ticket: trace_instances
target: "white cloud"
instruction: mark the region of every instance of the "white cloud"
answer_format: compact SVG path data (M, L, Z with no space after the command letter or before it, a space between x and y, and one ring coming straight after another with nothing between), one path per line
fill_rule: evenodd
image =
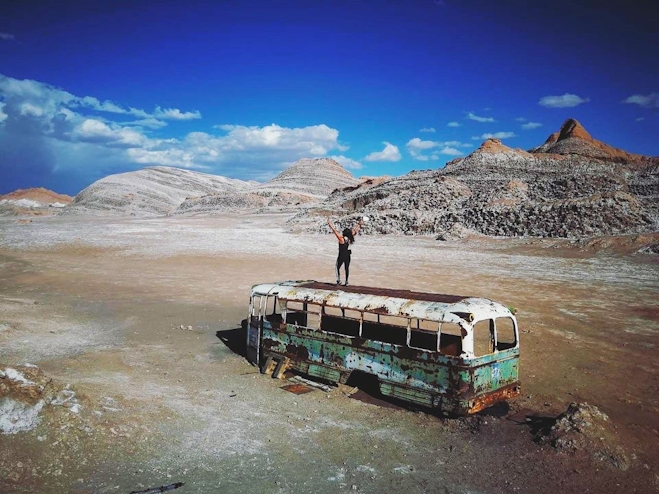
M639 117L634 120L638 121L642 121L646 119L643 117ZM0 116L0 120L1 122L1 118Z
M377 152L373 152L368 155L364 158L364 161L385 161L396 162L401 159L401 155L398 147L385 141L382 143L386 145L383 151Z
M427 127L429 128L423 128L419 130L419 132L430 133L435 133L436 131L436 129L432 127Z
M109 146L132 147L141 147L147 145L149 141L147 137L140 133L132 129L113 125L113 127L99 120L88 118L74 128L71 134L74 139L81 141L102 143Z
M8 41L16 39L14 38L16 37L12 34L8 33L0 32L0 39L4 40L8 40Z
M338 154L348 148L339 142L339 131L324 124L295 128L283 127L274 123L266 126L221 125L219 133L192 132L179 138L155 135L166 125L165 119L194 119L202 117L199 112L184 112L175 108L156 108L153 114L122 104L89 96L80 97L47 84L30 80L18 80L0 75L0 146L7 156L21 155L25 166L31 166L31 162L39 163L39 172L46 176L63 169L73 177L85 176L88 181L107 174L138 168L147 165L165 165L206 170L212 173L245 179L271 176L285 165L302 158L327 156L334 152ZM400 159L397 147L388 144L382 154L387 160ZM344 156L334 156L348 168L361 168L361 163ZM13 162L0 160L0 177L17 165ZM111 119L121 116L123 121Z
M154 116L157 118L177 120L182 120L201 119L201 114L197 109L193 112L181 112L179 109L175 108L162 109L159 105L154 112Z
M68 92L45 83L27 79L19 80L0 74L0 96L11 104L15 103L22 108L21 114L25 116L40 117L47 119L52 119L59 113L73 109L79 112L83 112L87 109L112 114L131 115L142 119L131 122L125 122L126 125L135 125L156 128L164 126L163 119L174 120L185 120L201 118L200 111L184 112L176 108L163 109L157 106L153 115L143 110L130 107L126 109L120 105L108 100L102 101L92 96L76 96Z
M459 156L463 154L460 150L450 147L446 146L440 150L439 153L442 154L454 156Z
M509 138L516 137L516 134L513 132L498 132L496 133L487 133L483 134L480 136L474 136L473 135L472 140L484 140L493 138L500 139L504 139Z
M152 117L148 117L143 119L125 122L119 122L123 125L139 127L147 127L153 129L159 129L167 126L167 123L161 120Z
M623 103L636 104L642 107L649 108L659 108L659 93L651 93L647 95L642 95L638 94L630 96L623 101Z
M130 112L124 109L112 102L107 100L101 103L97 98L89 96L84 97L79 99L79 103L83 106L94 109L94 110L107 112L111 113L126 114Z
M576 95L567 93L560 96L546 96L541 98L538 103L539 105L550 108L564 108L575 107L579 105L590 101L590 98L582 98Z
M542 124L537 122L528 122L521 125L521 128L525 130L530 130L538 128L542 126Z
M422 140L416 137L407 142L406 147L410 150L423 150L430 149L437 146L437 143L434 141Z
M408 151L413 158L420 161L427 161L429 158L434 160L439 159L439 154L455 156L462 155L463 153L455 147L464 146L464 144L458 141L444 141L446 142L423 140L417 137L409 140L406 146ZM429 155L422 153L426 150L441 148L440 150L435 151Z
M448 127L460 127L463 125L456 121L452 121L447 124Z
M349 169L362 169L362 164L358 161L346 157L342 155L334 156L329 156L327 157L333 159L341 164L344 168Z
M524 122L528 120L524 117L517 117L515 120L519 122Z
M495 119L491 117L481 117L471 112L469 113L468 114L468 119L476 121L483 123L491 122L495 122Z

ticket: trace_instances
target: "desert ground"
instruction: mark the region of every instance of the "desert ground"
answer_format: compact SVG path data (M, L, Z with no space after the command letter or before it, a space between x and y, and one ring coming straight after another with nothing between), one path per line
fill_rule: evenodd
M399 492L456 493L659 492L659 263L656 256L583 248L564 240L474 238L450 242L411 236L360 236L353 248L350 283L487 297L519 309L522 396L469 418L447 417L370 397L348 385L296 395L281 389L286 383L263 375L245 360L241 321L246 317L250 286L261 282L300 279L332 280L337 246L333 236L287 232L286 215L237 214L187 218L123 219L64 217L0 218L0 370L10 368L42 386L49 397L30 429L0 435L0 493L127 493L183 482L177 493L242 493ZM594 406L607 417L603 435L566 448L538 438L572 402Z

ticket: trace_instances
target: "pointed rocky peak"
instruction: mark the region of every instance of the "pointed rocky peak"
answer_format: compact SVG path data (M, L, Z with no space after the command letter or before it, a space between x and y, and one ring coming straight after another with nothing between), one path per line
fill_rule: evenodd
M337 161L330 158L303 158L293 164L271 180L256 187L256 190L286 192L316 196L328 196L334 189L358 185L359 181Z
M508 146L504 145L500 139L490 138L485 140L481 145L476 151L493 154L500 153L513 152L514 150Z
M581 124L580 122L573 118L569 118L564 122L559 131L554 133L549 136L545 143L531 150L532 153L542 153L568 155L569 154L579 155L584 157L601 159L608 161L615 161L628 163L641 162L647 159L640 155L633 154L613 147L592 137Z
M570 118L564 122L559 131L556 141L560 141L569 138L578 138L589 141L594 140L591 136L581 124L580 122L572 118Z

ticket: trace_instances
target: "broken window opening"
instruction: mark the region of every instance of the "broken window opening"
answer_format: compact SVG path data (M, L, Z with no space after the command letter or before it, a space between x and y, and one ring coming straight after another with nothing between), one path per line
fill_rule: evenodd
M350 337L358 337L360 333L360 317L355 319L345 317L345 310L340 308L325 306L324 305L321 320L321 330L328 332Z
M440 353L450 356L459 356L462 352L462 328L456 323L443 322L440 327Z
M410 323L410 339L408 346L412 348L437 352L438 350L439 323L435 321L412 319Z
M517 345L517 341L514 323L511 318L504 317L496 319L496 347L497 351L507 350L508 349L513 348Z
M381 315L364 312L364 319L362 325L362 338L402 346L407 344L407 330L409 323L409 319L397 316Z
M490 319L486 319L478 322L473 327L474 356L478 357L490 354L494 352L494 320Z
M316 330L320 328L320 320L321 306L304 302L286 301L285 305L286 323L292 325Z
M266 300L265 313L265 319L270 322L274 324L279 323L283 321L281 307L277 296L268 296Z

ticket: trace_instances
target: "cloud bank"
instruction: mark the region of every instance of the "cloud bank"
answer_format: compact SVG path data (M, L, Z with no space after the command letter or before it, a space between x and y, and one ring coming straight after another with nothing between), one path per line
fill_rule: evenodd
M481 117L471 112L467 114L467 118L471 120L483 123L495 122L496 121L494 118L490 117Z
M382 143L385 144L385 148L381 151L377 152L373 152L368 155L364 158L364 161L374 162L378 161L387 162L395 162L400 161L401 155L398 147L386 141Z
M546 96L541 98L538 103L540 105L549 108L566 108L575 107L579 105L590 101L590 98L582 98L574 94L566 93L560 96Z
M152 112L92 96L78 96L45 83L32 80L19 80L0 74L0 176L6 177L3 187L9 190L23 184L25 177L32 177L36 185L44 185L74 194L93 181L108 174L138 169L145 166L164 165L194 169L244 179L267 179L277 174L285 165L304 157L332 157L348 168L359 169L362 163L341 155L329 156L331 152L344 151L348 148L338 143L339 131L324 124L295 128L282 127L274 123L263 126L250 126L227 124L215 126L212 133L192 132L174 137L162 135L163 131L177 122L202 119L200 111L156 106ZM383 151L372 155L386 161L397 161L401 157L397 148L388 144Z
M643 95L637 94L630 96L623 101L623 103L634 104L638 105L645 108L659 108L659 93L651 93L647 95Z
M406 144L407 152L415 159L421 161L426 161L431 160L435 161L440 159L440 155L451 156L460 156L464 154L458 147L472 147L471 144L466 144L459 141L435 141L425 140L415 137Z
M513 132L499 132L495 133L486 133L479 136L473 136L471 140L484 140L493 138L498 139L504 139L516 137L516 134Z

